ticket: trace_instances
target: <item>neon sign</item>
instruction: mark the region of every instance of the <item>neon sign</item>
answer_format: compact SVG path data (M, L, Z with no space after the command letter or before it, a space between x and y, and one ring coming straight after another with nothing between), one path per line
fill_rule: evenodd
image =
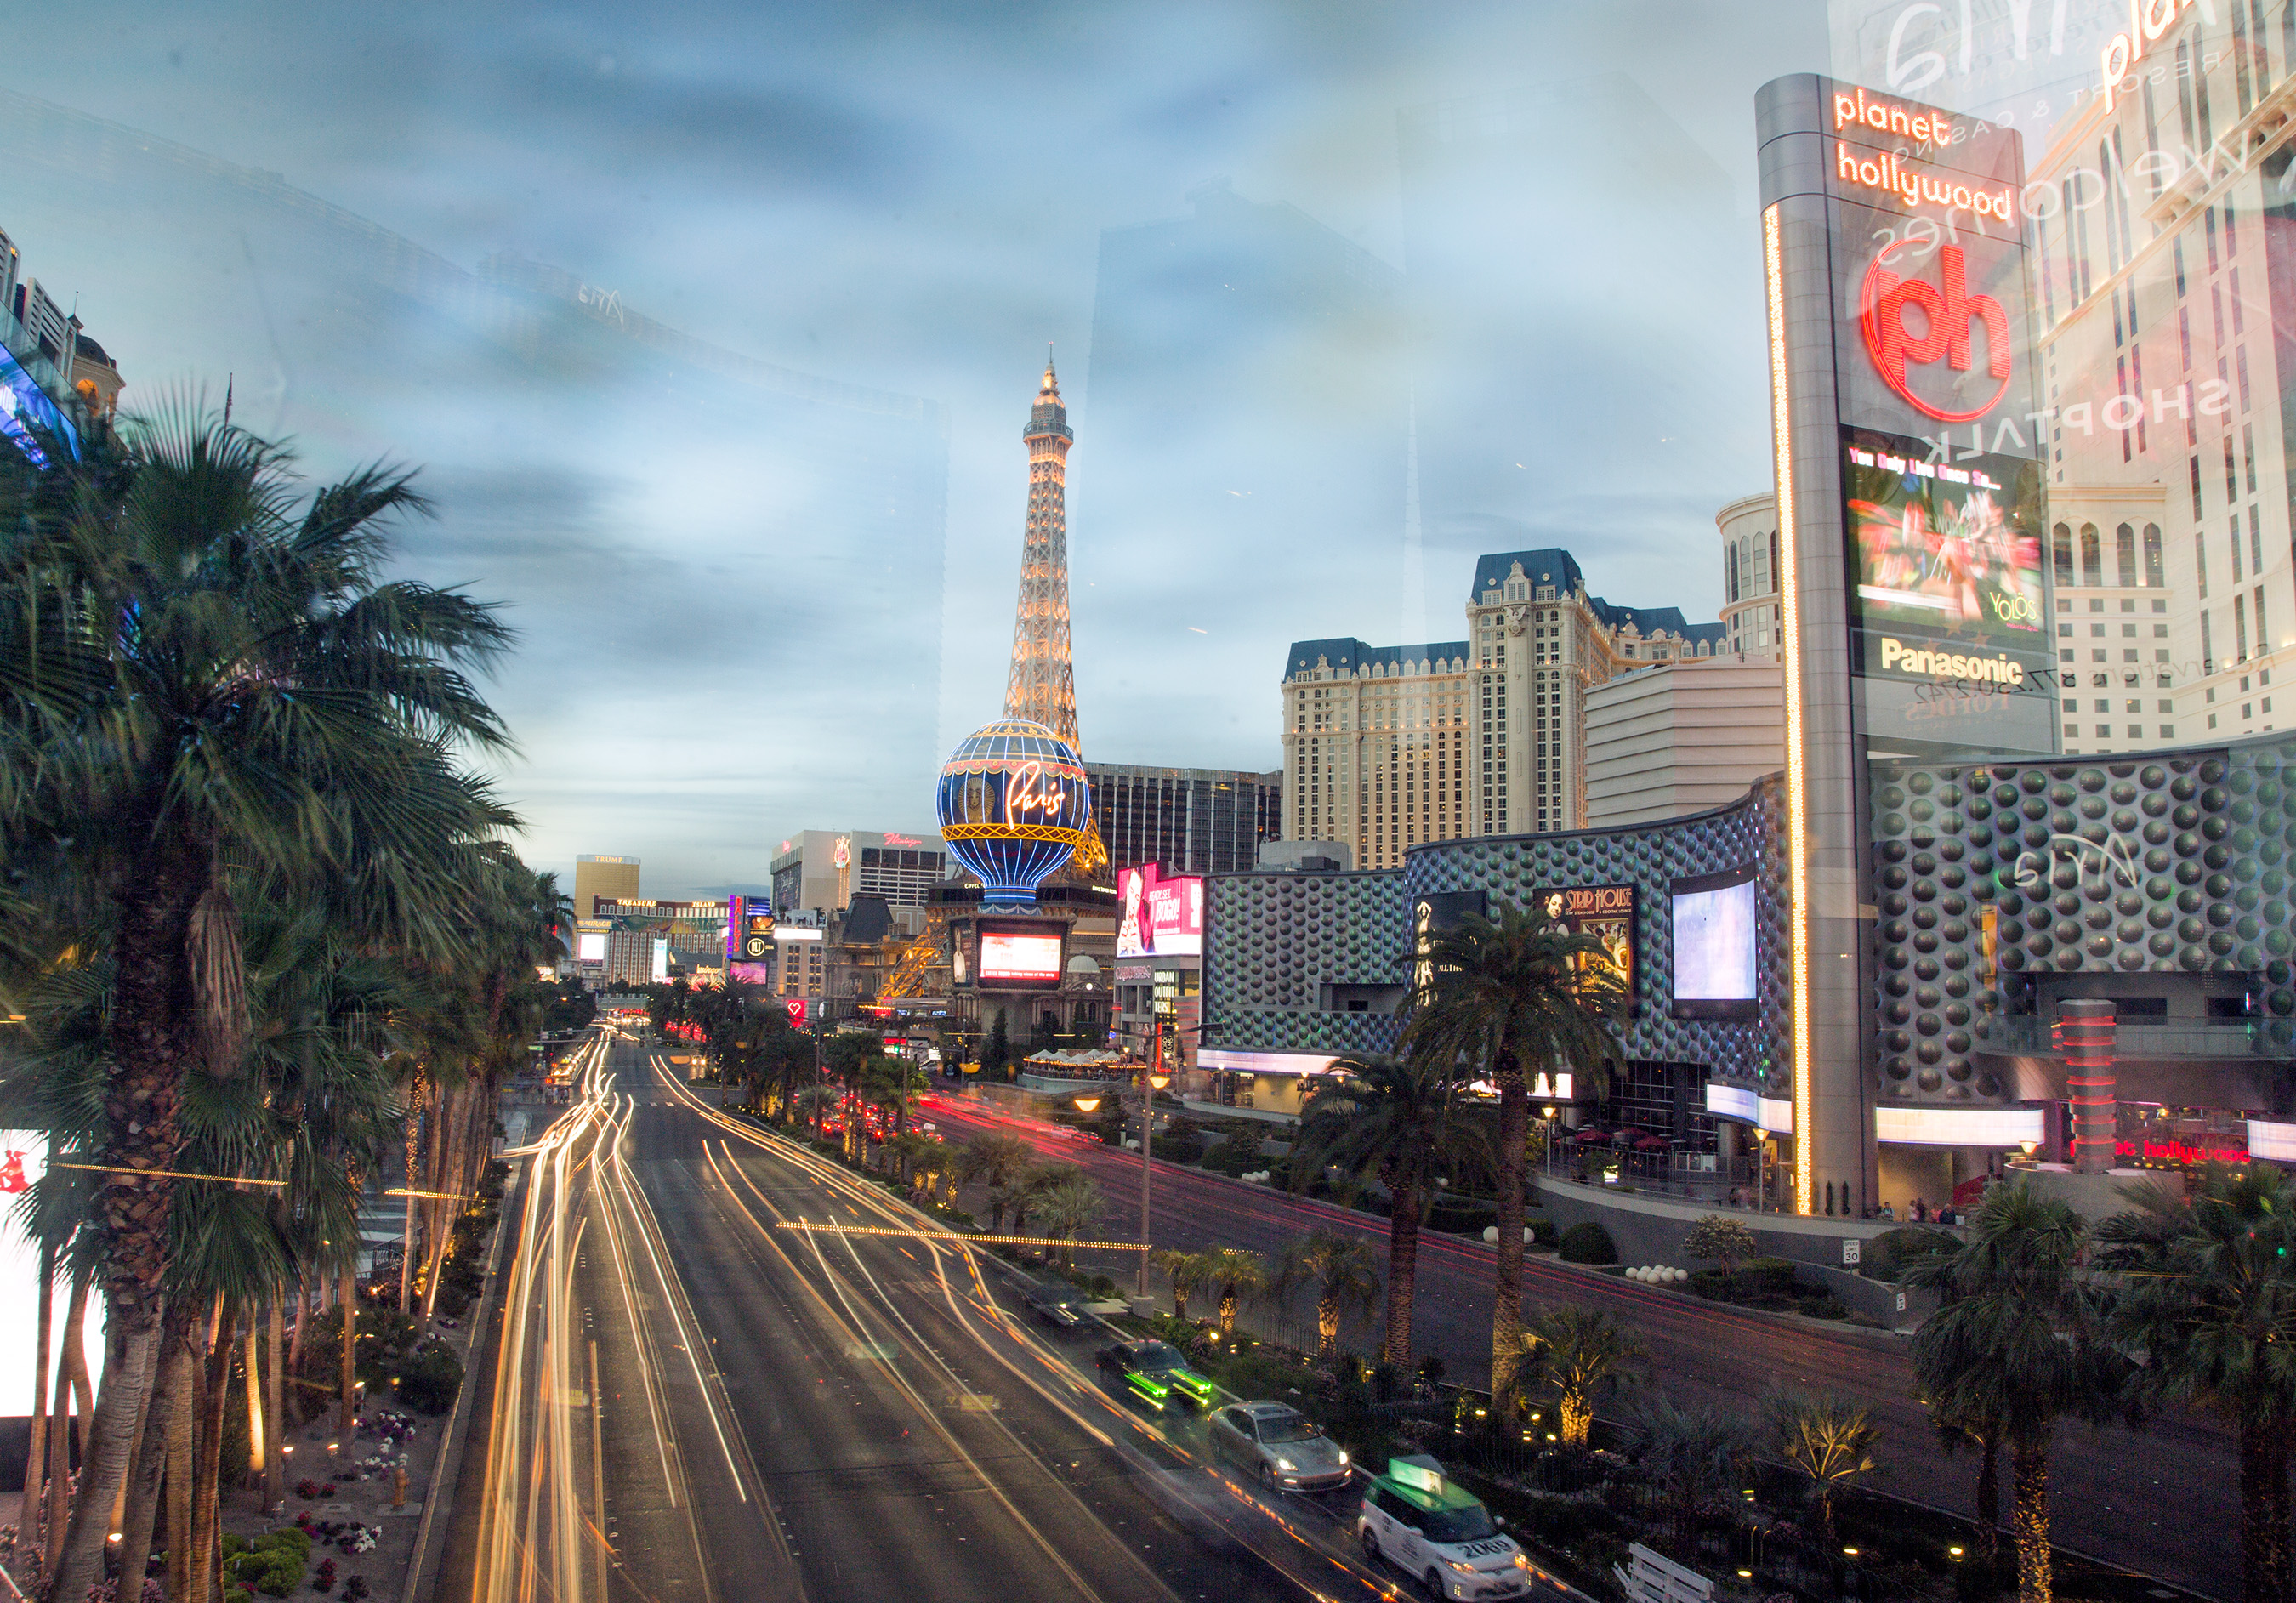
M1888 136L1915 140L1945 147L1952 143L1955 125L1951 117L1936 110L1913 111L1902 104L1893 104L1877 96L1869 99L1865 89L1860 86L1851 90L1837 89L1833 97L1833 129L1838 135L1844 127L1855 126Z
M914 848L922 846L922 843L920 839L898 834L887 834L882 837L884 844L890 847Z
M2130 27L2127 31L2115 35L2103 47L2101 55L2102 86L2108 114L2113 109L2119 86L2152 44L2161 38L2176 22L2179 14L2191 6L2194 0L2129 0ZM2215 14L2210 11L2204 12L2212 23Z
M2011 335L2007 315L1993 296L1967 292L1964 252L1958 245L1945 245L1938 251L1941 285L1912 276L1901 278L1883 264L1908 241L1896 241L1876 252L1860 288L1858 322L1863 340L1879 374L1893 391L1923 415L1944 423L1971 422L1990 411L2007 391L2012 374ZM1921 399L1909 385L1907 366L1945 360L1955 372L1969 372L1973 366L1972 323L1982 323L1986 332L1988 372L1999 381L1993 393L1973 410L1948 410ZM1906 328L1905 313L1909 307L1923 314L1924 330L1917 336Z
M2015 201L2012 188L1990 191L1930 174L1921 169L1910 167L1894 153L1887 152L1862 159L1847 142L1837 141L1837 177L1843 181L1891 193L1909 210L1925 204L1971 212L1976 218L1992 217L2005 223L2012 220Z
M1006 779L1004 804L1006 820L1016 822L1030 811L1057 818L1065 809L1065 793L1058 781L1047 783L1041 761L1029 760L1013 770Z

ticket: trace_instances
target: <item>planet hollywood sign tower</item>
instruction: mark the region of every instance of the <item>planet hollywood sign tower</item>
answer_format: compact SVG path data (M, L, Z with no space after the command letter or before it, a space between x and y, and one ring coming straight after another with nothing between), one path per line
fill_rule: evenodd
M1788 867L1792 1090L1796 1144L1792 1192L1797 1212L1855 1213L1875 1200L1876 908L1867 761L1877 757L2051 756L2060 750L2051 606L2041 549L2044 448L2029 313L2022 149L2015 132L1815 74L1772 81L1757 95L1787 713L1784 827Z

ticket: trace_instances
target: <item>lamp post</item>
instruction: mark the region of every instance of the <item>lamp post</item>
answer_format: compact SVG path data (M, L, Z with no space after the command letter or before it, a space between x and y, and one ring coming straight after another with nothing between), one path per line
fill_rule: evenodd
M1559 1109L1551 1104L1542 1107L1542 1119L1546 1127L1546 1138L1545 1142L1546 1171L1548 1178L1552 1178L1554 1150Z

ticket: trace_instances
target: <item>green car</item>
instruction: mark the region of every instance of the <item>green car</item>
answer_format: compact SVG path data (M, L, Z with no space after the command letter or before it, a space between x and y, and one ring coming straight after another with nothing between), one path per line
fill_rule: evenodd
M1177 1401L1201 1410L1214 1405L1220 1393L1213 1382L1189 1368L1184 1354L1169 1344L1160 1340L1147 1339L1119 1343L1099 1351L1095 1362L1105 1381L1112 1382L1134 1400L1160 1413Z

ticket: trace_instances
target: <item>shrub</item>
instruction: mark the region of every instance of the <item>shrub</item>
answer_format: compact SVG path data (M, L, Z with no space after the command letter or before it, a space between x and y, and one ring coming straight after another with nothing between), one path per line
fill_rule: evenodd
M1573 1226L1560 1236L1557 1254L1563 1262L1586 1264L1610 1264L1619 1262L1619 1255L1613 1241L1605 1229L1597 1221L1588 1221Z
M1740 1270L1735 1278L1737 1290L1741 1295L1792 1295L1794 1288L1795 1266L1786 1260L1772 1257L1752 1259Z
M401 1369L397 1393L399 1402L429 1415L442 1414L451 1406L463 1377L463 1366L451 1350L442 1344L433 1342L408 1360Z
M223 1543L223 1578L226 1588L247 1589L272 1598L285 1598L303 1582L312 1538L290 1526L246 1541L226 1536Z
M1807 1317L1827 1319L1842 1319L1848 1312L1846 1303L1830 1292L1821 1290L1814 1292L1806 1291L1797 1298L1798 1311Z
M1532 1233L1533 1245L1552 1249L1557 1245L1559 1232L1554 1220L1544 1216L1529 1216L1526 1221Z
M1496 1215L1496 1204L1447 1195L1439 1196L1428 1211L1425 1228L1447 1233L1479 1236Z
M1739 1263L1757 1258L1760 1250L1753 1232L1742 1221L1726 1215L1707 1214L1694 1221L1685 1237L1682 1250L1687 1257L1718 1262L1726 1271L1734 1270Z

